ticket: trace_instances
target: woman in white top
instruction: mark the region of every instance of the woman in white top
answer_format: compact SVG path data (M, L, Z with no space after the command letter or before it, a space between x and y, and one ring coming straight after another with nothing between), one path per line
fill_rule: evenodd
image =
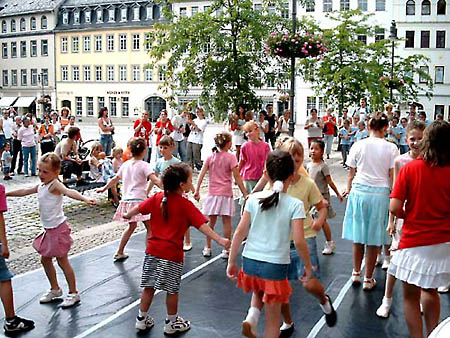
M346 163L350 168L347 189L343 196L348 195L348 201L343 224L342 237L353 241L353 269L352 278L353 284L361 284L361 266L364 255L365 244L367 247L365 274L363 285L363 290L371 290L376 284L373 274L377 254L380 247L390 243L389 235L386 230L389 214L389 196L393 178L394 160L400 154L395 144L385 141L384 136L388 127L388 120L385 114L380 114L370 119L369 124L370 137L357 142L352 147Z
M279 118L277 128L278 126L278 136L283 135L288 135L289 131L289 127L290 115L291 114L289 109L285 109L285 110L282 117Z
M102 107L99 112L98 117L98 124L100 135L100 142L102 145L103 150L107 156L110 156L112 148L113 140L112 135L114 131L114 127L112 122L108 115L108 110L106 107Z
M269 123L266 119L267 115L267 113L265 110L261 110L259 113L259 118L257 122L260 132L260 136L261 140L265 141L265 134L268 133L269 129Z
M190 127L191 132L190 133L187 140L187 163L190 164L192 168L196 168L201 171L202 166L201 155L201 151L203 144L203 136L208 122L204 118L204 112L202 108L197 108L197 118L193 120L190 117L186 122Z
M312 141L317 139L321 139L323 138L322 131L324 126L322 121L319 117L318 119L318 114L317 109L313 108L312 108L310 112L311 112L311 117L307 119L304 127L308 132L308 149L309 149Z

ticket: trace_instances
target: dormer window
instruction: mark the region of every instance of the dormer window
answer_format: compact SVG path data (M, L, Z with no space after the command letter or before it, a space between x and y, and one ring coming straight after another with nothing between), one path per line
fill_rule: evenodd
M91 23L91 11L90 9L86 9L85 12L85 22L87 23Z
M140 19L140 8L137 4L136 7L133 8L133 21L139 21Z
M148 20L152 20L153 18L153 5L150 5L146 7L146 19Z
M114 22L115 20L115 8L113 7L109 9L108 12L108 21L110 22Z
M47 29L48 23L47 17L46 16L42 16L41 19L41 29Z
M79 25L80 23L80 11L78 10L77 9L74 13L74 23L75 25Z
M30 20L30 29L32 30L36 30L36 18L34 17L33 16Z
M11 20L11 32L16 32L16 22L13 18L13 20Z
M98 8L96 11L97 19L97 23L102 23L103 21L103 10L102 8Z
M24 18L21 18L20 21L20 31L25 31L26 29L26 22Z
M121 13L121 22L123 22L127 21L128 17L127 14L127 7L122 7L120 11Z
M68 24L69 20L69 14L68 12L64 12L63 15L63 24L66 25Z

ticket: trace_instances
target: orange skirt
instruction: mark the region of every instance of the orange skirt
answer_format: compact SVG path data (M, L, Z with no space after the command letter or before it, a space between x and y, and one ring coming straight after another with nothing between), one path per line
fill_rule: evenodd
M289 303L289 298L292 292L292 289L287 279L275 281L256 277L245 274L241 268L238 277L237 286L243 289L247 293L251 291L257 293L263 293L262 301L267 304L284 303Z

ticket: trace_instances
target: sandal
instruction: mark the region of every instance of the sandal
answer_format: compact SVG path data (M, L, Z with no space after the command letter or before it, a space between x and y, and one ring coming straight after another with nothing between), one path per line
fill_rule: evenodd
M361 283L361 271L357 271L353 270L351 278L353 286L354 285L356 285Z
M369 291L373 289L376 285L377 283L374 277L370 278L365 277L364 279L363 286L363 290L365 291Z
M115 254L113 258L114 258L114 261L121 261L126 260L129 256L126 254Z

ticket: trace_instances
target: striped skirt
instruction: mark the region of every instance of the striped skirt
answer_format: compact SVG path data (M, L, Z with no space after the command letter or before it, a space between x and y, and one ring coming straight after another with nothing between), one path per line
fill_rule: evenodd
M183 266L183 262L175 262L156 257L146 253L143 266L141 282L140 286L143 288L152 288L165 291L170 294L177 294L179 291Z

